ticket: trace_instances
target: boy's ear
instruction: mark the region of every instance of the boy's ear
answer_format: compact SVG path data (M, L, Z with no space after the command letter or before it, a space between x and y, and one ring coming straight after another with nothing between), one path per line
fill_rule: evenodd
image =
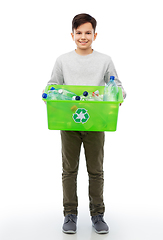
M94 41L96 39L97 35L97 33L95 33L94 36Z
M74 34L72 32L71 35L74 42Z

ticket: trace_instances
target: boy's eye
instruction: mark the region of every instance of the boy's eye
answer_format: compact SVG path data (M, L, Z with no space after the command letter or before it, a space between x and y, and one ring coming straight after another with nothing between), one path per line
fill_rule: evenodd
M82 34L79 32L75 33L78 34ZM87 33L85 34L92 34L89 32Z

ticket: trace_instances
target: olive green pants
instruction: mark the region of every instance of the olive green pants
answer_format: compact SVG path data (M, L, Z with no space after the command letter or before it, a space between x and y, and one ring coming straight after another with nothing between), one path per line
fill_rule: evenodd
M65 131L61 131L62 153L62 164L63 170L62 177L63 193L63 197L64 217L68 214L78 214L77 180L78 169L79 165L79 161L81 145L83 143L85 154L87 170L89 178L89 201L90 215L93 216L104 213L105 209L103 198L103 187L104 183L103 174L103 168L104 146L104 132L95 132Z

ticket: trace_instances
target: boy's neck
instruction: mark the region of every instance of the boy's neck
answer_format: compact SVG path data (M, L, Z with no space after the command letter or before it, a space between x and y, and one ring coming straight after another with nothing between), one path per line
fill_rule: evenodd
M78 48L74 50L76 51L75 52L80 55L85 56L93 53L93 49L91 48L84 50L83 50L79 48Z

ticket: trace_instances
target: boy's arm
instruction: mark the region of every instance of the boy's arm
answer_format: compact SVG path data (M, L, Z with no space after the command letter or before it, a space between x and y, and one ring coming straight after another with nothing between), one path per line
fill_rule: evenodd
M51 79L48 81L47 85L57 84L58 85L63 85L64 80L62 70L62 66L60 61L58 60L60 59L57 59L55 64L51 75Z
M64 80L63 77L61 65L60 61L57 59L55 64L51 75L51 79L48 81L47 85L54 85L52 84L59 85L63 85ZM43 95L44 91L44 89L42 93ZM44 100L45 104L46 104L46 103Z
M126 93L123 87L121 82L118 78L118 76L114 65L112 60L111 60L108 66L108 69L107 70L104 79L105 77L105 81L107 84L110 78L110 76L114 76L115 77L115 81L118 87L121 87L123 95L124 100L126 97Z

